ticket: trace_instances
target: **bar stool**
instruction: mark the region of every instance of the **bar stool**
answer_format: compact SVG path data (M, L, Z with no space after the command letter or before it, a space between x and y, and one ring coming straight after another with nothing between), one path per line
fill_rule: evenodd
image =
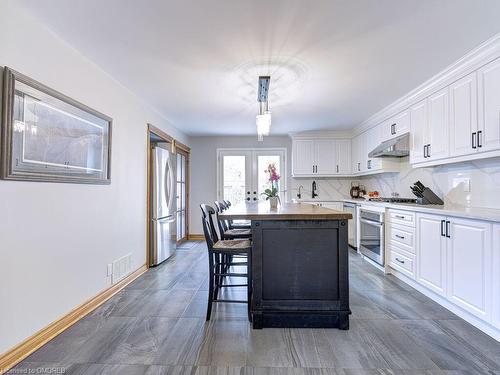
M230 220L220 219L219 214L223 212L226 208L224 204L218 201L215 201L216 210L216 214L219 232L221 235L222 239L226 240L237 239L247 239L251 237L251 232L250 228L230 228Z
M250 229L251 227L251 222L247 220L230 220L228 224L230 229ZM225 209L227 209L231 206L231 202L227 200L222 200L223 205L224 203Z
M223 240L219 240L213 221L212 217L215 213L214 208L205 204L200 205L202 213L202 223L209 256L209 281L208 302L206 320L210 320L212 307L212 303L246 303L249 322L251 320L251 241L247 239ZM240 287L247 286L247 300L218 299L218 293L221 288ZM247 284L224 284L225 277L243 277L247 279ZM231 266L246 266L247 270L246 273L230 272ZM232 263L231 259L233 255L246 256L246 262Z

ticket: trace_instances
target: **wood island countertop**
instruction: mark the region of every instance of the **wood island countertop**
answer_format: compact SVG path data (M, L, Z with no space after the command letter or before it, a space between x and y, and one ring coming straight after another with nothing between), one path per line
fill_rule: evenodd
M277 210L271 210L268 201L255 204L246 204L244 203L233 206L219 215L220 219L233 220L345 220L352 219L352 215L346 212L338 211L310 204L302 203L284 203L278 206Z

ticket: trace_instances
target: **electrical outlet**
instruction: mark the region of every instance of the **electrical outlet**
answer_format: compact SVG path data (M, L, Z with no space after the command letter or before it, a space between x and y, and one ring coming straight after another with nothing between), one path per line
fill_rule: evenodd
M453 188L455 188L461 185L464 192L470 192L471 190L470 178L463 177L453 178Z
M113 276L112 275L113 266L112 263L108 263L110 264L107 264L107 277Z

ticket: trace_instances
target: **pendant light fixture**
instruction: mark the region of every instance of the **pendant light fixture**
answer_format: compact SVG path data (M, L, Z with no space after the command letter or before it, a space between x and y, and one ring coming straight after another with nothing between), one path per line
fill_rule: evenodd
M259 113L256 117L256 125L257 129L258 141L263 141L263 136L268 136L270 132L271 122L271 112L269 111L268 94L269 90L270 76L259 76L258 98L259 108Z

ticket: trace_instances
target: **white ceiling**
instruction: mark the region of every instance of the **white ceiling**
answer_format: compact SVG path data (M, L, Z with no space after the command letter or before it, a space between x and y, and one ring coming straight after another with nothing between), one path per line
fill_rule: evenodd
M500 31L500 0L194 0L21 0L22 5L70 44L130 89L150 103L177 127L190 135L227 134L255 134L256 96L258 74L271 74L270 107L273 114L272 134L321 129L345 129L353 127L432 76L479 44Z

